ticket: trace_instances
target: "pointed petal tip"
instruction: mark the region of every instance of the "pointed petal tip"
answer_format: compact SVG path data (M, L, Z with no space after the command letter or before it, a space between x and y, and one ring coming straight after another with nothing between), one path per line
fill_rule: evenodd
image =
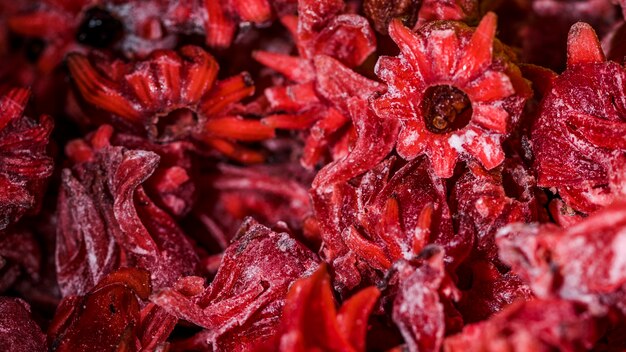
M567 63L568 67L576 64L591 63L600 63L605 61L606 59L595 31L589 24L582 22L578 22L571 26L568 36L567 47Z

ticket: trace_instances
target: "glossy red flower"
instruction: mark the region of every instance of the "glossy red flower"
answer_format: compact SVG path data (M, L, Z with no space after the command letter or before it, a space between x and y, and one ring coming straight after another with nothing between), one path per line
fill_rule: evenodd
M276 348L267 350L286 352L327 351L365 351L365 340L368 324L368 319L381 292L374 286L363 289L342 303L338 312L335 307L335 303L329 277L324 264L309 277L300 279L294 282L287 295L281 321L281 331L275 338Z
M148 351L162 349L165 341L175 326L177 319L166 313L160 308L152 304L143 306L142 302L146 301L151 291L149 272L133 268L124 268L111 273L103 278L95 287L81 295L66 297L60 304L48 331L48 342L52 351L82 351L88 348L101 348L107 351Z
M626 248L626 203L619 202L601 210L576 224L564 229L551 224L544 225L526 224L509 225L501 230L497 238L501 259L512 266L512 270L527 282L538 297L557 297L587 303L594 314L605 314L608 306L616 305L624 310L624 297L626 293L626 264L624 260Z
M237 236L225 251L218 271L214 279L208 287L204 287L204 279L199 277L188 277L180 279L173 289L162 290L153 297L154 302L172 314L206 329L184 344L186 349L199 348L204 350L229 351L247 351L258 345L264 344L277 333L280 325L280 319L288 289L294 281L305 275L314 271L318 264L315 254L286 233L276 233L249 218L242 226Z
M47 351L46 344L46 338L37 324L31 317L31 310L27 303L18 298L6 297L0 297L0 349L4 351L25 352L42 352Z
M53 161L47 154L47 147L53 124L51 117L43 115L37 122L23 115L23 112L29 96L29 91L25 89L11 89L4 95L0 96L0 190L0 230L4 229L15 222L25 214L37 212L48 177L52 174L53 166Z
M522 301L510 306L487 321L466 326L460 334L446 338L443 349L447 352L514 351L585 351L591 349L599 337L601 327L583 305L568 301L555 299L547 300L534 300L527 302Z
M69 155L77 163L71 168L64 169L58 204L58 222L56 248L56 264L59 285L64 296L72 294L85 294L109 273L121 267L134 266L148 270L156 289L171 285L178 277L194 273L197 257L191 244L171 217L152 202L141 186L157 167L159 160L158 154L141 150L132 150L108 144L112 132L109 126L104 126L84 145L92 149L84 150L68 148Z
M230 106L253 93L254 89L249 75L244 73L217 82L218 64L212 56L199 47L186 46L177 51L155 51L146 60L128 63L118 60L89 61L87 57L75 53L68 58L68 65L75 83L84 100L110 114L104 119L122 131L143 135L154 141L195 140L239 161L246 162L260 162L263 158L261 153L236 145L238 141L250 142L273 138L274 130L256 120L244 118L227 110Z
M626 147L623 136L626 132L626 90L623 83L626 78L626 71L618 63L606 61L594 30L587 24L579 23L571 27L568 42L568 68L554 83L552 88L543 101L538 119L532 131L532 146L534 154L539 186L554 189L570 208L585 213L590 213L611 203L621 193L610 185L610 178L622 171L613 167L611 162L624 154Z
M500 143L517 123L526 99L532 94L529 85L522 77L518 68L510 59L505 48L494 39L496 27L496 17L492 12L484 17L475 31L459 22L433 22L420 27L415 34L397 21L392 22L389 29L390 35L402 51L398 57L381 57L377 65L377 73L388 85L387 93L372 102L376 114L390 121L399 119L402 124L396 147L399 154L406 159L412 159L419 155L427 155L436 174L441 177L450 177L459 155L473 157L489 170L497 166L505 159Z
M401 259L408 259L417 254L429 243L435 242L448 250L446 261L450 263L465 256L470 242L455 237L451 217L447 204L445 183L430 173L425 158L419 158L407 163L392 156L363 175L342 183L335 183L332 188L319 190L314 188L311 192L315 214L321 231L322 245L320 255L328 263L335 273L334 286L342 295L357 287L383 283L385 275L395 262Z

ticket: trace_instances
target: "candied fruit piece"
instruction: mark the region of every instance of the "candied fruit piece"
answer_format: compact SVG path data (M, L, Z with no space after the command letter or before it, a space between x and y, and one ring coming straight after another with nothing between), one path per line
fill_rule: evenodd
M47 351L46 344L46 337L42 332L40 327L32 320L30 308L27 303L18 298L6 297L0 297L0 350L16 352L40 352Z

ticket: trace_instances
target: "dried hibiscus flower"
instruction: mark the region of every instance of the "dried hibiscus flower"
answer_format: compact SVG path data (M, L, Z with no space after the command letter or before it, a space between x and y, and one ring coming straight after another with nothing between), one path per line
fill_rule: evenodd
M298 130L305 131L305 148L301 163L309 168L328 159L338 159L347 153L355 130L350 124L350 117L344 101L351 96L363 99L382 89L381 85L358 74L350 69L363 63L375 49L376 41L374 34L365 18L355 14L345 13L346 4L341 0L325 0L321 1L299 0L299 17L285 16L281 20L295 38L299 56L297 57L263 51L258 51L252 54L256 60L280 73L294 84L283 86L277 86L266 89L265 94L270 104L268 116L262 120L266 125L281 129Z
M494 39L496 27L496 16L489 12L474 31L459 22L433 22L420 27L415 34L398 21L392 21L389 28L391 37L400 48L401 54L397 57L383 57L379 59L376 70L378 75L388 84L388 92L373 101L373 107L378 115L388 120L400 120L402 124L396 147L399 154L409 160L423 154L427 155L436 174L440 177L450 177L459 156L476 158L486 169L491 169L501 164L505 157L500 144L516 124L522 111L525 100L531 96L530 86L522 77L518 67L512 62L505 48Z
M252 94L254 90L249 74L244 73L220 81L216 80L219 67L214 58L200 47L184 46L178 51L155 51L144 61L128 62L117 60L90 60L83 55L75 54L68 58L68 65L75 83L84 100L109 114L103 118L123 132L130 132L147 137L153 141L165 142L180 140L193 140L210 147L234 159L244 162L259 162L264 158L260 152L236 145L237 141L252 142L272 138L275 131L257 120L246 119L235 113L231 114L228 109L231 105ZM101 121L89 121L93 124Z
M392 156L368 172L347 182L333 184L333 188L320 190L313 188L311 193L316 217L321 231L322 245L320 254L335 272L334 286L342 295L361 285L383 284L385 275L395 262L401 259L408 259L417 254L429 243L435 242L448 250L446 261L450 263L456 259L465 257L471 243L455 236L453 231L451 217L446 200L446 190L443 182L430 174L425 158L419 158L407 163Z
M30 232L13 230L15 231L0 232L0 293L4 292L20 279L27 277L34 281L39 280L39 272L41 264L41 252L38 244L34 237Z
M28 89L10 89L5 95L0 97L0 230L5 229L27 213L35 213L38 209L47 179L52 173L53 167L53 162L46 152L53 125L52 119L44 114L38 122L22 115L29 96Z
M150 274L142 270L131 268L124 268L108 274L92 289L79 296L67 296L60 304L48 331L48 340L51 351L84 351L89 348L98 348L103 351L153 351L162 348L178 320L153 304L143 306L142 302L147 300L151 291Z
M91 137L90 144L82 144L89 149L72 148L77 144L70 144L67 150L69 156L76 164L63 170L61 187L58 203L58 222L56 252L56 262L59 285L64 296L72 294L83 294L92 288L106 275L119 267L136 266L149 270L155 287L159 288L170 285L181 275L194 273L197 258L191 244L171 217L152 202L141 186L157 167L160 158L155 153L110 145L109 139L112 132L109 126L104 126Z
M206 329L187 341L181 342L174 346L177 350L187 350L196 348L223 351L246 351L268 342L278 331L288 289L294 281L314 271L318 264L315 254L286 233L277 233L249 218L242 226L239 233L225 251L216 276L209 286L205 288L203 277L188 277L180 279L173 287L156 293L152 300L172 314Z
M0 349L4 351L21 352L40 352L47 351L46 344L46 339L39 326L32 320L30 308L27 303L18 298L6 297L0 297Z
M569 207L584 213L590 213L610 203L621 194L611 187L610 178L615 177L614 172L621 172L612 168L612 163L623 155L626 148L623 137L626 132L626 91L622 82L626 79L626 72L623 67L614 62L606 61L602 50L593 29L588 24L578 23L571 27L568 42L568 69L554 81L551 91L543 99L539 117L532 130L532 145L539 186L554 189Z

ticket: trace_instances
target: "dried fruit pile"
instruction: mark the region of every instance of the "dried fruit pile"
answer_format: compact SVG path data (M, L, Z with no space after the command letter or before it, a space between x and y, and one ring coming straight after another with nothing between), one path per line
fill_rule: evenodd
M345 351L626 351L626 68L626 0L95 0L0 0L0 351L30 352L49 351Z

